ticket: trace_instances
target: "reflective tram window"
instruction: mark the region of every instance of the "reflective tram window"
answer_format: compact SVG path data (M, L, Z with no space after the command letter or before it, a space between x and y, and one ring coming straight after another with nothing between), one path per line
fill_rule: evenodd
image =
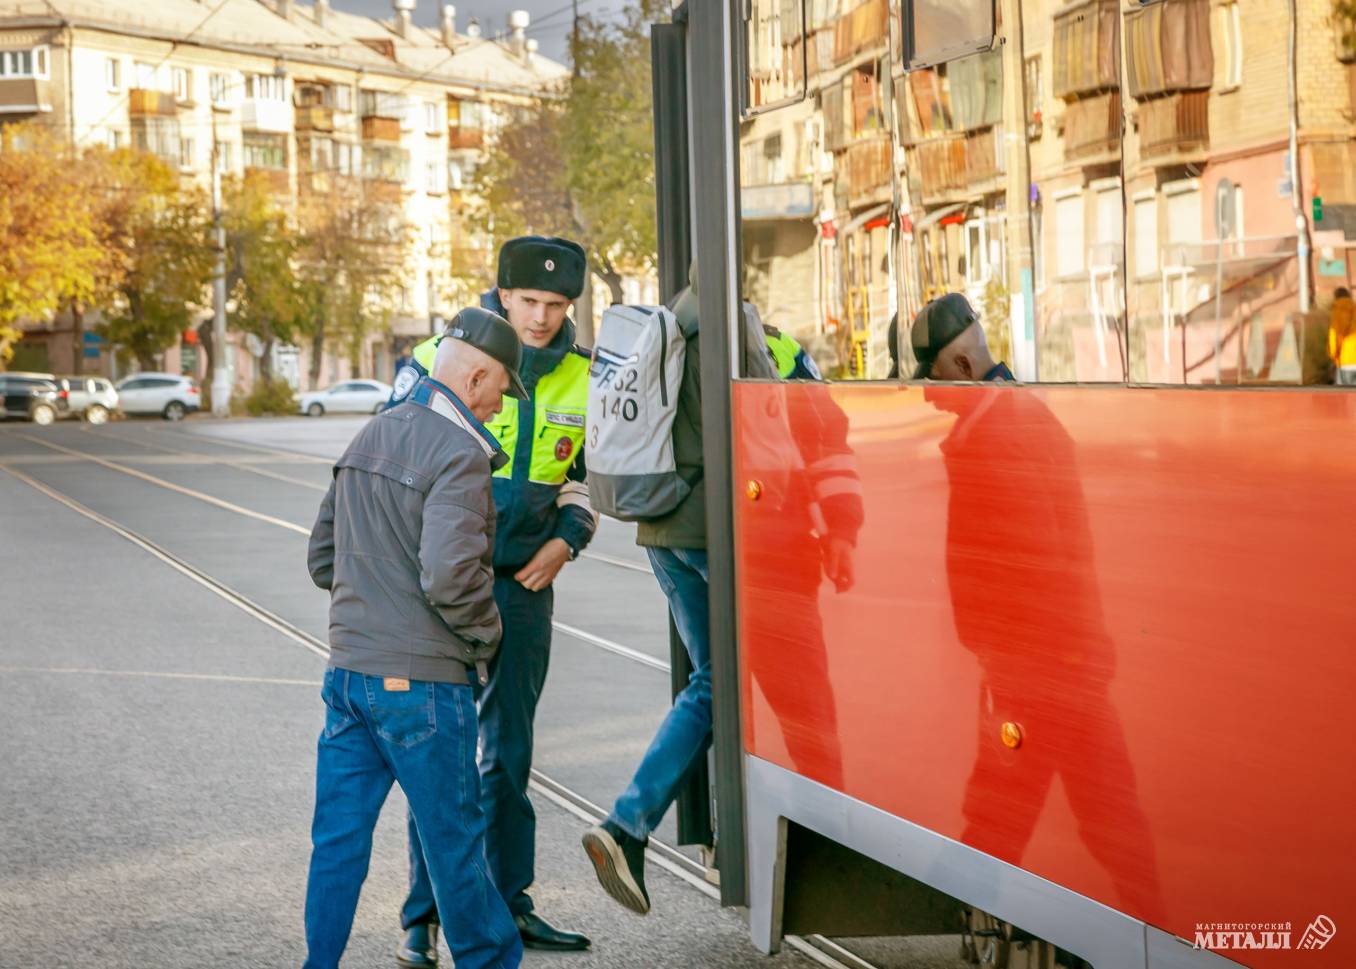
M1329 0L1297 0L1296 56L1291 56L1289 6L1260 0L1028 1L998 6L992 47L924 64L917 38L942 35L945 11L965 12L968 3L918 3L907 20L899 0L805 0L804 34L781 35L782 63L794 62L793 47L807 51L804 99L746 118L741 128L743 285L765 322L798 341L831 379L883 379L890 369L889 324L897 314L902 373L913 373L908 324L928 300L953 291L965 296L983 324L992 352L1025 381L1282 386L1356 381L1356 307L1349 300L1356 229L1356 21Z

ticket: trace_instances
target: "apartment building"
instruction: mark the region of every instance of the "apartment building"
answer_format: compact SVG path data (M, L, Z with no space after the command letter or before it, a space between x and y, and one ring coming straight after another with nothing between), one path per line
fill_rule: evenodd
M809 0L804 4L752 0L750 11L741 181L748 292L785 292L775 279L788 279L814 296L787 329L828 334L835 353L820 362L850 376L880 377L888 364L883 330L896 310L906 319L940 292L962 290L984 316L992 339L1026 379L1174 383L1293 383L1315 379L1327 306L1336 287L1350 284L1350 247L1356 245L1356 53L1343 45L1342 7L1327 0L1072 0L957 0L942 7L889 0ZM932 17L909 37L903 24Z
M390 19L379 20L337 12L324 0L309 5L281 0L15 0L0 8L0 122L37 119L79 145L132 146L155 153L206 185L215 164L223 174L265 178L290 211L319 192L359 192L409 229L403 263L407 281L389 309L389 328L361 349L355 369L345 354L327 354L319 368L311 368L312 347L277 347L274 369L309 390L311 369L321 384L355 375L387 376L402 345L427 335L436 321L475 296L466 280L493 260L487 244L464 223L467 184L490 137L515 109L556 91L568 71L536 53L525 14L516 14L508 41L489 40L474 22L458 26L452 6L443 7L440 30L413 25L414 0L395 0ZM66 371L80 352L87 370L112 370L111 353L94 342L77 347L68 321L31 324L15 364ZM247 386L259 369L258 344L233 338L237 387ZM164 354L164 368L202 374L192 335Z

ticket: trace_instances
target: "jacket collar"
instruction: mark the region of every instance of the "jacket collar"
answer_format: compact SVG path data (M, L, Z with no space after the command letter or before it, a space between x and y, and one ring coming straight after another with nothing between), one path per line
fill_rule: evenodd
M509 460L496 439L460 400L452 390L430 376L425 376L416 385L408 399L412 403L428 408L469 433L478 443L489 459L493 471L503 467Z
M530 347L524 344L522 348L522 363L519 374L530 393L538 379L555 370L565 356L575 345L576 327L573 321L567 317L557 335L547 347L541 348ZM501 301L498 288L494 288L481 296L481 306L507 319L507 312Z

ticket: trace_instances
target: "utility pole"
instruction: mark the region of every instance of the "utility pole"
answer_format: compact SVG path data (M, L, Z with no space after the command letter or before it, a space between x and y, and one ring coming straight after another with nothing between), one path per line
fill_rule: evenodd
M215 417L229 417L231 384L227 359L228 347L226 337L226 292L225 233L222 217L222 195L219 146L216 136L214 119L213 128L211 198L213 213L213 244L215 255L213 274L213 350L212 413Z
M594 320L592 290L592 274L586 256L586 264L583 289L579 298L576 302L576 321L579 327L579 340L591 346L594 336ZM572 79L578 80L580 74L579 60L580 38L579 0L572 0L573 19L570 48Z

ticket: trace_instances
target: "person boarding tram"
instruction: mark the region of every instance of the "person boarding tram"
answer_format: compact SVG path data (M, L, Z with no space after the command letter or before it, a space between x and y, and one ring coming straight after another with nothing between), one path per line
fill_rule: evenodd
M412 387L405 403L367 422L337 462L309 541L308 568L315 585L330 592L330 662L322 680L327 719L318 744L313 840L305 905L306 969L337 969L349 936L371 853L374 828L393 781L402 787L412 822L429 838L428 873L439 910L448 914L448 943L459 969L513 969L521 963L522 944L508 909L491 884L485 862L485 826L476 771L477 716L469 680L483 675L500 644L501 622L495 599L491 554L496 535L490 473L509 459L483 424L500 409L504 396L527 397L518 373L522 355L521 342L507 321L483 309L469 308L456 315L432 362L431 372Z
M535 815L527 790L532 760L534 716L547 674L552 632L553 582L565 563L576 558L591 540L597 523L588 498L582 449L590 353L576 345L576 329L567 312L586 284L584 249L568 239L527 236L506 241L499 254L497 288L482 296L482 306L505 316L523 342L524 401L505 398L503 410L488 427L509 458L493 475L493 492L498 521L493 557L495 598L504 621L503 641L480 696L480 723L482 800L487 824L485 844L491 873L527 948L561 951L585 950L592 944L584 935L555 928L535 912L528 890L535 878ZM440 914L426 861L440 846L422 837L413 816L409 820L411 887L401 915L404 938L396 954L400 969L424 969L437 965L437 929ZM398 376L392 398L398 401L416 381L440 338L432 338L414 349L412 365Z
M644 852L650 833L657 827L692 771L701 763L712 740L712 700L704 466L701 415L700 357L695 270L691 285L677 296L672 310L687 338L672 435L673 453L679 475L691 484L691 491L668 515L638 523L637 543L645 547L692 667L686 687L680 692L624 791L616 800L606 820L583 834L582 844L603 889L618 903L641 915L651 908L644 878ZM804 408L791 408L789 415L797 433L792 444L806 472L803 483L815 497L822 516L821 557L804 557L813 564L812 586L817 589L822 573L842 592L853 583L852 555L863 519L860 484L846 441L847 420L811 397ZM781 371L794 371L804 353L793 339L763 325L752 306L746 303L742 339L749 348L750 376L776 379ZM795 520L781 523L802 538L811 535L811 523ZM826 720L833 717L833 701L827 687L821 695ZM799 752L815 740L792 735L787 745ZM782 694L770 683L765 691L771 703L779 705ZM821 637L817 653L810 646L808 660L824 665ZM752 352L756 341L763 343L763 354Z

